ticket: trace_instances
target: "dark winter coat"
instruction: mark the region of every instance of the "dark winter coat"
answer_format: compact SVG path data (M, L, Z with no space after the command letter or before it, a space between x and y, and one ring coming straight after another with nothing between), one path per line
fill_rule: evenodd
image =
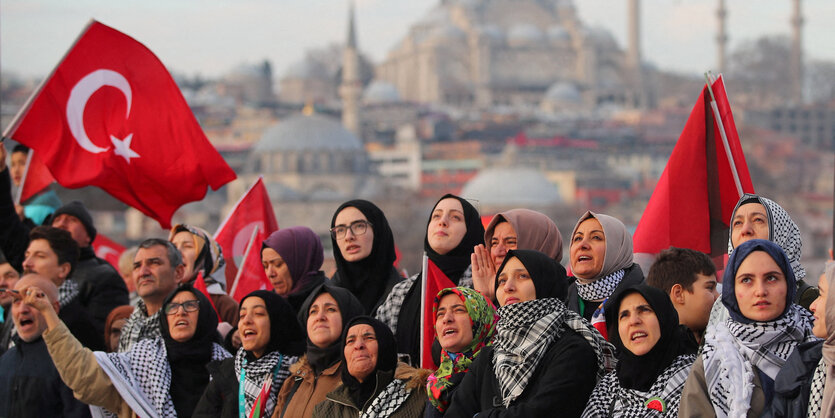
M211 418L219 417L226 418L237 418L239 413L238 403L239 387L238 378L235 373L234 366L234 357L222 360L210 362L207 366L211 379L196 407L192 416L194 418L202 417Z
M129 293L124 281L115 268L106 261L97 257L91 247L81 248L79 260L70 277L79 285L79 301L89 314L98 335L104 335L104 325L109 314L115 307L129 304Z
M812 379L815 370L822 357L822 347L823 341L813 341L798 345L789 357L775 379L774 394L771 405L771 409L764 414L765 417L805 417L807 413Z

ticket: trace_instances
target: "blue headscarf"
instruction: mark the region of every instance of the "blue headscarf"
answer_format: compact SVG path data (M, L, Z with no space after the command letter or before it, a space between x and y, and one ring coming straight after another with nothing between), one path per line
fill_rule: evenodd
M773 259L784 274L787 283L786 306L780 317L786 314L793 303L796 291L796 279L789 260L787 256L780 246L770 241L761 239L752 239L739 245L730 257L724 274L722 290L722 301L728 310L732 319L738 322L747 324L756 322L744 316L741 312L735 294L735 278L738 270L743 261L754 251L764 251Z

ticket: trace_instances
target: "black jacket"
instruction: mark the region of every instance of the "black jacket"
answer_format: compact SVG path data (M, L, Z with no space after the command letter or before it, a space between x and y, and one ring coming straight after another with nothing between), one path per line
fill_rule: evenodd
M796 347L775 379L774 388L774 395L772 399L770 411L764 413L763 417L806 417L807 413L812 379L815 370L822 357L822 349L823 341L813 341L800 344Z
M579 296L575 279L569 286L567 297L565 303L569 309L580 314L589 321L597 307L597 306L590 307L586 306L584 312L580 313ZM639 284L644 282L644 275L640 267L637 263L633 263L630 267L626 268L624 276L621 281L615 289L612 294L614 294L621 290L630 286Z
M21 271L25 253L29 243L29 234L30 228L22 222L15 209L11 191L11 182L10 171L8 167L0 173L0 227L0 248L9 262L16 270Z
M375 303L370 312L366 312L369 316L376 317L377 310L387 299L394 285L404 280L404 277L392 266L390 271L388 280L386 281L384 290L379 300ZM331 278L334 284L340 287L347 287L343 284L338 269ZM355 295L355 296L359 299L359 295Z
M76 339L84 346L93 351L103 351L105 350L103 333L98 333L95 328L89 314L85 308L81 305L78 296L70 302L59 308L58 315Z
M90 417L89 407L74 398L72 392L63 382L53 363L42 337L31 343L23 342L19 337L15 337L15 346L0 357L0 418L17 417Z
M91 247L81 248L79 260L74 269L71 276L79 286L79 302L88 312L98 335L104 335L104 325L109 314L115 307L129 304L129 293L124 281L114 267L104 260L97 257Z
M551 416L570 417L580 417L595 386L597 362L595 352L584 338L572 330L565 330L563 335L548 348L522 394L506 408L502 405L500 388L493 369L492 359L494 350L492 346L483 348L455 392L449 408L444 416L448 418L471 418L476 414L480 417L523 417L527 418Z
M231 357L223 360L210 362L207 366L211 379L196 407L192 416L194 418L203 417L210 418L220 417L237 418L239 413L238 408L238 380L234 370L234 364L235 358Z

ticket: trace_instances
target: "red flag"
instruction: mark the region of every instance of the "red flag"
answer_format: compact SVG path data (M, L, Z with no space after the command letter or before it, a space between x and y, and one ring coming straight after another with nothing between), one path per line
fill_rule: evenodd
M273 288L271 283L267 277L261 262L261 253L260 255L261 243L267 237L260 230L256 231L251 231L251 242L245 253L245 257L242 263L241 270L238 274L237 282L233 281L229 293L232 298L238 302L249 293L256 290L272 290ZM256 232L253 237L252 232Z
M254 229L258 227L261 238L258 243L278 229L278 223L262 177L259 178L234 206L227 217L221 224L215 234L215 239L222 248L226 265L226 283L233 283L238 271L238 266L242 260L249 240Z
M420 367L422 368L433 369L437 368L432 357L432 352L431 347L436 337L434 325L435 321L433 313L433 303L436 296L440 290L456 286L428 257L425 260L426 267L423 274L424 280L424 293L422 311L423 315L421 352Z
M120 257L125 250L125 247L113 241L101 233L97 233L95 240L91 243L96 256L105 260L109 263L119 272L118 262Z
M206 138L177 86L161 62L144 46L132 38L93 20L33 98L23 117L14 121L7 135L37 151L40 157L61 185L71 188L94 185L158 221L167 230L173 213L185 203L202 199L208 186L217 189L235 178L235 174Z
M209 300L212 307L217 316L219 323L224 322L218 312L217 308L212 300L207 288L202 272L198 272L197 277L194 282L194 288L199 291Z
M27 161L23 176L19 190L19 194L16 203L25 202L46 188L56 180L52 175L34 150L30 150L27 156Z
M691 112L690 116L646 207L633 237L634 252L653 255L671 246L689 248L709 254L720 263L722 254L726 253L730 217L740 195L735 184L730 164L710 103L711 98L706 86ZM754 191L721 76L712 86L727 136L728 143L743 191L750 193Z

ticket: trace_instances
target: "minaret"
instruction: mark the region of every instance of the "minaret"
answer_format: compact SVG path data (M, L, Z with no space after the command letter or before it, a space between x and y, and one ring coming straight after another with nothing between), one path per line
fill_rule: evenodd
M640 0L628 0L628 32L627 71L633 72L633 87L635 90L635 96L633 105L636 107L647 107L647 95L644 87L641 60L640 31Z
M350 1L347 40L343 55L342 81L339 87L339 94L342 101L342 122L345 128L361 138L360 133L359 101L361 94L362 85L360 77L360 66L356 38L354 19L354 5L353 0Z
M793 0L793 14L791 19L792 29L791 66L792 98L792 102L797 105L802 103L803 90L802 33L803 18L801 14L801 0Z
M719 0L719 4L716 15L718 20L718 30L716 38L717 44L717 55L716 70L719 74L726 70L726 48L728 37L726 34L726 23L727 11L724 0Z

